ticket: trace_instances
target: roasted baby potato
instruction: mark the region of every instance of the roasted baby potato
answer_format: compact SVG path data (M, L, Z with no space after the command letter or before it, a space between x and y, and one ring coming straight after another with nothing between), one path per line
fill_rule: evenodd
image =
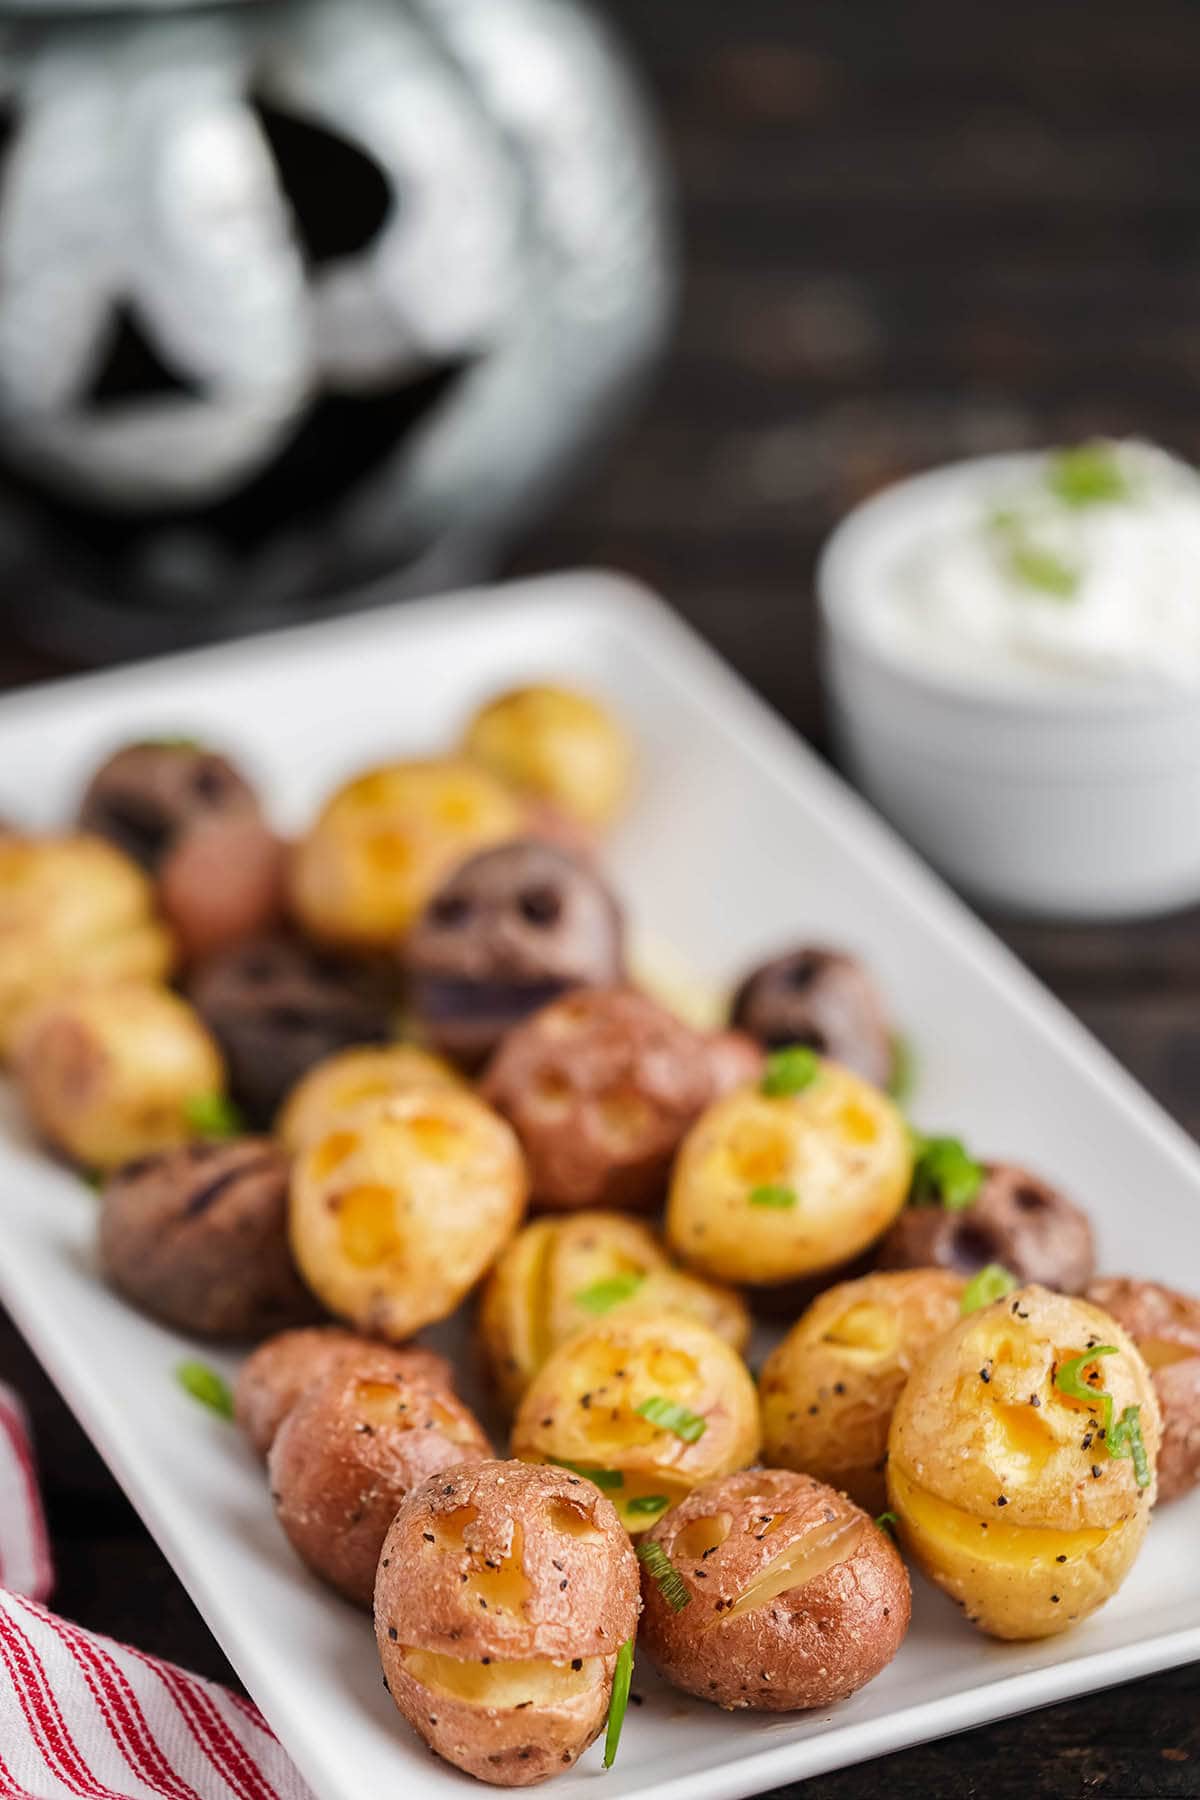
M1149 1368L1162 1415L1163 1432L1158 1459L1158 1503L1170 1501L1200 1484L1200 1299L1154 1283L1126 1278L1102 1278L1089 1283L1084 1297L1111 1315L1130 1334Z
M512 1029L502 1041L481 1085L485 1097L513 1124L529 1161L534 1204L554 1211L588 1207L648 1208L661 1199L672 1157L684 1132L711 1098L713 1090L706 1040L649 997L630 988L582 990L555 1001Z
M366 772L334 792L297 848L291 871L290 891L293 910L306 932L319 940L366 950L393 950L450 870L475 852L520 834L526 817L519 799L484 768L461 757L391 763Z
M1103 1604L1119 1587L1141 1547L1153 1502L1161 1420L1148 1370L1132 1341L1108 1314L1085 1302L1030 1285L970 1315L930 1345L899 1396L889 1436L888 1495L904 1544L928 1576L954 1598L986 1633L1008 1639L1039 1638L1059 1633Z
M696 1488L654 1526L643 1552L643 1644L664 1678L683 1690L727 1709L787 1711L829 1706L848 1697L880 1673L896 1654L908 1628L912 1598L907 1573L891 1539L843 1494L805 1474L766 1468L727 1475Z
M983 1164L983 1178L975 1198L966 1206L951 1210L937 1202L907 1206L881 1241L878 1252L879 1267L891 1269L942 1266L967 1275L996 1262L1025 1284L1034 1283L1068 1293L1080 1293L1095 1269L1093 1234L1086 1214L1054 1186L1014 1164Z
M421 1385L453 1390L453 1371L445 1358L421 1345L390 1346L335 1326L314 1326L281 1332L264 1342L242 1363L234 1388L234 1417L258 1454L265 1458L283 1419L306 1391L331 1372L348 1369L360 1372L378 1369Z
M599 1733L607 1716L618 1651L635 1636L640 1605L637 1561L613 1508L592 1484L565 1470L505 1461L447 1470L415 1491L402 1503L384 1543L375 1589L375 1629L386 1684L400 1712L431 1748L452 1764L491 1784L529 1785L571 1766Z
M165 988L138 982L65 992L27 1017L16 1042L14 1065L21 1096L37 1128L51 1144L84 1167L105 1171L198 1136L193 1109L224 1092L225 1072L218 1048L191 1006Z
M80 826L109 840L141 866L157 883L159 901L186 955L200 955L264 927L276 917L282 900L283 848L265 820L255 792L240 771L222 755L184 738L130 744L112 754L92 778L81 805Z
M586 694L558 685L541 684L517 688L497 696L478 711L467 727L462 748L501 780L535 798L551 802L563 812L591 827L610 823L623 807L630 784L633 758L631 744L623 728L606 708Z
M876 1086L886 1088L893 1074L894 1034L884 1000L871 974L859 959L843 951L806 944L769 960L746 976L734 996L730 1021L772 1050L793 1044L803 1044L858 1074Z
M526 1461L562 1463L588 1476L605 1490L631 1534L646 1531L663 1511L699 1483L745 1466L757 1455L759 1440L757 1393L747 1368L735 1352L705 1324L678 1312L655 1316L622 1308L566 1341L546 1359L527 1388L512 1429L512 1452Z
M370 1606L381 1549L396 1511L408 1493L439 1470L491 1457L491 1448L477 1420L452 1391L368 1364L361 1367L335 1367L302 1394L280 1423L267 1457L271 1492L279 1522L299 1556L315 1573L356 1604Z
M307 1144L294 1163L289 1224L292 1247L302 1274L329 1309L367 1332L397 1342L452 1312L493 1262L519 1224L526 1200L527 1176L520 1148L508 1125L466 1089L447 1087L406 1091L361 1104Z
M401 1091L463 1085L462 1077L443 1059L413 1044L401 1043L389 1045L352 1047L335 1053L314 1066L292 1090L275 1122L276 1134L293 1155L318 1134L325 1132L339 1115L366 1100L380 1098Z
M282 1102L309 1070L345 1047L387 1042L392 1035L392 999L377 973L346 958L321 950L290 934L276 933L247 938L201 961L188 982L188 994L220 1044L228 1066L232 1093L252 1125L267 1129Z
M405 939L401 957L410 1000L424 1037L436 1048L473 1068L481 1064L513 1026L569 989L612 985L623 977L623 918L613 895L593 865L546 843L526 838L485 850L457 867L438 888Z
M701 1320L739 1352L744 1351L751 1325L745 1305L734 1291L688 1275L674 1267L660 1240L643 1224L623 1214L587 1211L565 1216L544 1218L526 1225L496 1262L484 1286L479 1313L479 1337L496 1389L509 1409L513 1409L548 1355L577 1331L591 1327L599 1316L634 1309L655 1315L678 1310Z
M99 838L87 836L33 838L14 833L0 836L0 1049L9 1053L20 1021L34 1006L65 988L130 980L157 981L168 974L174 955L171 936L155 916L153 886L129 859Z
M965 1280L942 1269L872 1274L839 1284L821 1294L767 1359L760 1374L764 1458L769 1465L806 1472L843 1490L874 1516L886 1507L886 1458L888 1434L894 1407L914 1361L931 1341L958 1322Z
M245 1138L229 1142L198 1142L157 1153L117 1169L104 1188L99 1219L99 1254L106 1276L137 1306L181 1330L209 1336L238 1339L255 1338L316 1317L319 1308L295 1269L287 1241L288 1160L269 1139Z
M789 1089L786 1064L770 1061L762 1084L740 1088L709 1107L684 1138L672 1175L666 1225L668 1243L689 1266L712 1277L740 1284L777 1285L835 1268L861 1253L886 1229L903 1205L911 1178L912 1158L907 1128L900 1112L888 1097L839 1065L815 1058L793 1065L811 1075L800 1088Z

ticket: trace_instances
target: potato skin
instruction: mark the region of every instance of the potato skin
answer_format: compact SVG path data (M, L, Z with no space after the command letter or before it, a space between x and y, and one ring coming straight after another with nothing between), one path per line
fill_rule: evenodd
M893 1030L882 995L866 966L854 955L824 946L805 944L778 955L746 974L731 1004L731 1023L745 1030L771 1050L794 1044L804 1044L850 1069L878 1087L886 1087L892 1075L894 1060Z
M269 1479L277 1518L297 1554L316 1574L356 1604L370 1606L381 1548L398 1506L411 1490L444 1468L491 1457L491 1447L478 1421L446 1386L432 1386L388 1370L383 1364L334 1367L304 1392L281 1421L268 1454Z
M520 1223L527 1191L527 1176L519 1145L509 1126L469 1091L447 1088L412 1090L361 1103L306 1146L293 1164L289 1240L303 1277L331 1311L373 1335L400 1343L425 1325L449 1315L488 1268Z
M463 750L500 779L536 799L551 803L565 814L591 828L606 825L623 809L630 783L633 758L629 736L608 709L586 694L557 684L536 684L504 691L480 708L468 724L463 738Z
M412 1493L398 1510L382 1550L375 1590L375 1629L386 1684L399 1710L432 1749L461 1769L494 1785L530 1785L572 1765L598 1734L606 1719L617 1652L636 1632L640 1607L638 1565L613 1507L592 1483L561 1469L498 1460L445 1471ZM512 1663L554 1664L567 1691L529 1705L496 1705L433 1688L412 1673L412 1653L499 1668ZM580 1662L578 1692L571 1692L571 1669Z
M365 1101L412 1088L464 1086L463 1077L440 1057L411 1043L354 1046L334 1053L312 1067L293 1088L276 1118L275 1133L293 1155L314 1137L327 1130L336 1116Z
M520 801L486 769L460 756L386 764L366 771L336 790L298 845L290 867L289 892L292 909L306 933L320 941L363 950L392 950L450 870L475 852L520 834L526 817Z
M730 1346L698 1320L677 1312L658 1316L621 1308L559 1346L536 1373L521 1403L512 1429L512 1453L528 1461L558 1462L620 1475L620 1484L601 1481L628 1531L635 1534L649 1529L658 1514L635 1504L644 1497L658 1496L672 1502L700 1483L749 1464L760 1446L757 1394L748 1370ZM657 1397L702 1418L704 1431L691 1442L641 1415L636 1409Z
M140 1157L191 1140L197 1133L187 1110L193 1102L224 1092L226 1074L218 1048L191 1006L169 990L148 984L123 983L105 987L83 988L53 999L26 1018L16 1044L14 1066L21 1096L37 1128L52 1145L83 1166L107 1171Z
M617 1212L585 1211L543 1218L527 1224L497 1260L483 1287L478 1318L480 1346L495 1387L504 1404L512 1411L545 1358L577 1331L592 1326L600 1312L639 1310L645 1312L681 1311L704 1321L740 1354L748 1341L751 1320L742 1299L733 1290L687 1275L674 1266L659 1238L643 1223ZM628 1297L605 1303L601 1294L590 1307L576 1297L616 1278L638 1283Z
M136 980L157 981L167 977L175 956L170 934L155 915L153 886L131 860L100 838L86 835L36 838L13 832L0 837L0 1050L9 1054L21 1021L32 1009L64 989Z
M673 1250L697 1272L740 1285L781 1285L843 1265L877 1239L901 1209L911 1180L912 1152L903 1116L888 1097L836 1063L822 1061L816 1080L797 1094L771 1097L756 1086L741 1087L709 1107L687 1133L676 1158L668 1202L666 1236ZM796 1202L786 1208L754 1203L751 1194L777 1188L792 1191Z
M886 1509L886 1445L892 1414L913 1363L931 1341L958 1322L965 1279L945 1270L930 1269L872 1274L836 1285L818 1297L764 1363L759 1382L765 1461L772 1466L806 1472L839 1488L873 1515Z
M316 1318L320 1309L296 1271L287 1242L288 1159L269 1139L246 1138L230 1142L192 1143L124 1166L111 1177L103 1192L99 1222L99 1253L106 1275L135 1305L182 1330L219 1338L253 1338Z
M285 1330L264 1341L241 1365L234 1387L234 1418L257 1453L265 1460L280 1424L307 1389L335 1370L378 1368L421 1384L453 1391L453 1371L445 1357L421 1345L391 1346L336 1326L322 1325Z
M1200 1299L1158 1284L1129 1278L1108 1277L1092 1281L1086 1291L1086 1298L1110 1314L1133 1338L1149 1367L1164 1421L1158 1461L1158 1504L1172 1500L1200 1485Z
M1094 1271L1095 1255L1091 1226L1085 1213L1051 1184L1015 1164L988 1164L977 1196L968 1208L952 1211L938 1205L907 1206L879 1244L878 1263L884 1269L938 1266L969 1274L991 1263L999 1263L1024 1284L1035 1283L1067 1293L1081 1292Z
M712 1097L712 1074L706 1040L646 995L631 988L598 988L574 992L539 1010L505 1035L484 1076L481 1092L513 1124L529 1161L534 1206L563 1211L588 1207L646 1209L660 1200L679 1139Z
M907 1572L890 1538L844 1495L805 1474L765 1468L729 1475L698 1487L656 1524L648 1540L659 1545L678 1573L690 1598L678 1612L669 1605L647 1568L643 1568L644 1613L641 1641L662 1675L675 1686L724 1708L787 1711L829 1706L843 1700L874 1678L894 1657L910 1624L911 1594ZM781 1576L792 1558L811 1558L809 1577L737 1613L738 1603L784 1558Z
M1109 1599L1126 1575L1144 1538L1155 1493L1153 1476L1160 1438L1160 1416L1148 1370L1130 1338L1110 1316L1086 1302L1031 1285L969 1316L930 1345L899 1396L889 1436L888 1498L899 1519L901 1540L930 1578L952 1596L984 1631L1005 1639L1039 1638L1059 1633ZM1101 1412L1060 1392L1054 1371L1095 1345L1116 1345L1119 1354L1097 1359L1098 1388L1111 1393L1117 1419L1128 1405L1137 1405L1152 1479L1145 1489L1137 1487L1132 1460L1111 1458L1097 1435Z

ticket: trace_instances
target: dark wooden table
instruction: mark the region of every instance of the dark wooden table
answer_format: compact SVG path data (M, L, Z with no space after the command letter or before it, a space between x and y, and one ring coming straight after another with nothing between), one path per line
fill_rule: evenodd
M789 718L820 743L822 724L810 650L810 577L815 547L841 509L886 478L955 454L1107 431L1149 434L1200 460L1199 8L1189 0L1010 0L1006 7L963 7L946 0L738 0L608 0L609 11L641 57L659 102L680 188L688 275L676 342L649 406L612 456L516 559L519 570L604 561L635 572L666 593ZM988 1795L988 1800L1200 1796L1200 1665L809 1782L804 1800L849 1800L888 1783L898 1796ZM0 1325L0 1372L25 1392L33 1410L59 1566L58 1605L69 1615L221 1678L230 1676L217 1647L134 1514L11 1328ZM1003 935L1192 1132L1200 1131L1200 916L1116 930L1001 926ZM40 659L0 645L0 674L13 682L47 671Z

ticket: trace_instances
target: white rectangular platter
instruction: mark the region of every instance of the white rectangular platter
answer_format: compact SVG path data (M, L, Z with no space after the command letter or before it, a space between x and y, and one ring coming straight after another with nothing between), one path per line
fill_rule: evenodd
M28 692L0 705L0 814L46 826L69 819L83 778L105 748L131 735L194 733L243 754L286 826L299 827L331 784L366 762L448 743L475 701L512 681L546 675L574 680L609 698L631 726L641 751L637 801L612 846L611 865L638 927L708 979L723 984L758 955L805 934L841 942L868 956L916 1048L921 1076L912 1109L922 1125L962 1132L981 1153L1024 1159L1084 1201L1097 1224L1104 1268L1195 1285L1200 1274L1200 1157L1191 1142L837 779L658 601L611 575L583 572L466 596L384 610ZM301 1572L274 1523L262 1473L234 1432L179 1391L172 1370L191 1346L124 1307L96 1278L93 1194L33 1147L8 1101L0 1134L0 1294L178 1571L219 1641L321 1800L400 1794L411 1800L481 1791L417 1745L383 1693L369 1625ZM602 1777L597 1746L553 1787L556 1795L725 1800L1200 1656L1200 1494L1157 1516L1137 1568L1116 1600L1071 1635L1037 1646L1002 1646L978 1637L946 1600L919 1585L911 1635L891 1669L835 1712L785 1718L728 1715L665 1691L641 1666L617 1766Z

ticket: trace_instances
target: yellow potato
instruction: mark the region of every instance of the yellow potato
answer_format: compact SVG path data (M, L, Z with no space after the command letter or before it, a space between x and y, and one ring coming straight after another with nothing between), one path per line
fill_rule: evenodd
M513 1427L512 1452L526 1462L560 1463L590 1477L608 1495L630 1533L644 1532L674 1503L702 1482L747 1466L757 1455L759 1440L757 1393L742 1359L707 1326L678 1312L657 1317L623 1308L568 1340L550 1355L533 1379L523 1399Z
M290 1199L290 1235L294 1256L305 1280L330 1310L369 1333L397 1343L452 1312L493 1262L521 1221L528 1185L522 1151L510 1127L469 1091L449 1086L409 1090L365 1102L332 1121L325 1132L308 1142L294 1163Z
M170 935L154 915L154 889L132 861L102 839L85 835L33 838L15 834L0 836L0 1048L8 1052L21 1018L35 1005L68 986L99 985L120 980L159 980L168 973L174 956Z
M191 1006L168 989L143 983L124 983L61 994L27 1016L16 1042L14 1064L21 1096L37 1128L49 1142L83 1166L104 1171L199 1136L193 1108L224 1093L225 1071L217 1046Z
M968 1317L932 1344L915 1367L895 1409L889 1438L888 1493L904 1545L932 1580L953 1597L985 1632L1007 1639L1041 1638L1063 1631L1112 1597L1128 1572L1143 1541L1155 1495L1155 1468L1162 1426L1149 1372L1133 1342L1111 1317L1089 1303L1030 1285ZM1143 1487L1134 1456L1109 1454L1121 1439L1105 1429L1108 1395L1114 1424L1136 1417L1144 1446ZM1087 1399L1063 1390L1083 1381ZM1116 1354L1087 1356L1110 1346Z
M947 1271L933 1268L872 1274L828 1288L813 1303L764 1363L759 1383L765 1459L768 1465L809 1473L841 1490L874 1515L886 1507L886 1449L892 1413L914 1361L932 1341L958 1322L965 1279Z
M815 1078L800 1091L773 1096L758 1086L741 1087L709 1107L686 1135L675 1162L665 1228L669 1244L687 1264L708 1276L740 1284L777 1285L839 1266L863 1251L884 1231L903 1206L911 1179L912 1155L905 1119L887 1096L835 1062L821 1061Z
M338 789L325 804L315 824L298 845L291 868L290 890L293 909L307 933L324 941L365 949L392 949L443 880L456 865L477 851L520 834L526 816L520 800L487 770L461 757L399 762L369 770Z
M576 1332L592 1326L598 1317L635 1310L659 1315L675 1310L700 1319L741 1353L751 1330L746 1306L734 1291L685 1274L673 1266L660 1240L646 1225L620 1213L586 1211L536 1220L521 1231L495 1265L484 1288L479 1315L480 1341L498 1392L511 1410L548 1355Z
M275 1132L292 1155L329 1126L334 1118L361 1102L412 1089L465 1085L460 1074L441 1058L413 1044L353 1047L333 1054L314 1066L294 1087L275 1121Z
M632 749L626 732L606 708L589 696L563 686L543 684L517 688L500 695L480 709L468 725L462 744L467 753L515 788L548 802L590 827L607 823L621 810L631 781Z

